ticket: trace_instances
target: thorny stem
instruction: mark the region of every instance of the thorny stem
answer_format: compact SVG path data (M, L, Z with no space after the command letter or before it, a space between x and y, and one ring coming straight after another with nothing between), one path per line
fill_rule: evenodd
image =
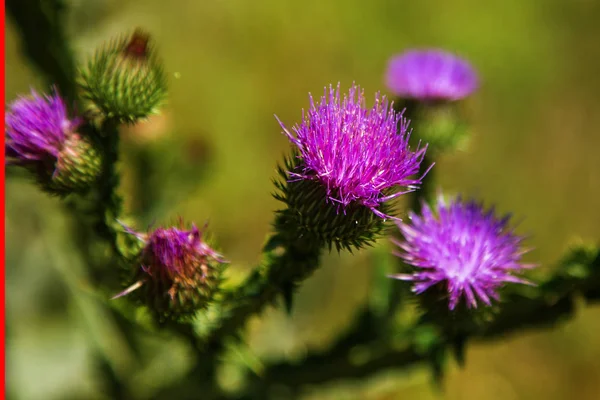
M119 175L117 169L117 165L119 157L119 135L117 122L108 118L102 125L100 132L97 133L97 141L100 145L103 156L103 165L100 177L96 203L95 215L97 216L96 229L100 236L110 243L115 253L121 256L123 255L118 245L118 222L122 208L122 198L117 192L119 184Z
M223 318L214 330L201 339L206 347L213 351L219 351L225 337L237 334L251 316L258 314L268 305L274 303L279 296L287 297L286 291L293 291L296 285L311 275L320 263L321 246L280 232L272 237L266 247L265 252L269 258L264 266L255 269L242 285L224 293L223 299L219 303L222 308L221 313ZM276 243L272 251L266 249Z
M308 355L301 363L284 362L270 365L259 377L255 377L250 385L250 391L256 399L265 397L271 384L284 385L294 392L299 390L301 386L328 382L334 380L365 377L386 369L403 369L422 363L431 361L431 351L421 351L415 341L419 326L417 324L401 335L409 342L400 349L389 342L382 342L376 338L365 341L356 341L352 344L348 342L349 336L345 336L327 351ZM549 328L574 316L576 297L581 297L591 304L600 302L597 289L600 285L600 252L598 248L594 255L587 260L585 267L591 274L583 279L571 279L560 272L539 286L536 294L516 294L510 295L493 321L470 333L468 338L480 341L489 341L528 329L542 329ZM361 363L352 362L349 351L358 345L367 347L370 352L369 357ZM439 344L445 347L454 345L452 337L441 337ZM356 327L349 332L358 332Z

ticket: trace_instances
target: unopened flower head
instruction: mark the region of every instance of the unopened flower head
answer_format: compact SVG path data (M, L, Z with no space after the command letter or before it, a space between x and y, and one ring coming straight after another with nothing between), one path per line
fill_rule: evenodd
M32 90L30 97L20 97L11 104L5 116L6 134L5 148L7 157L7 164L21 165L36 173L39 181L49 190L66 193L73 191L86 189L96 178L100 171L100 158L90 142L76 132L82 121L78 118L69 118L64 102L55 89L51 95L41 95Z
M426 49L424 50L410 50L391 58L388 64L385 80L388 89L396 96L424 101L452 101L459 100L468 96L478 88L478 77L472 66L465 60L445 51L434 49Z
M463 202L459 197L446 204L440 196L438 201L436 214L424 203L421 216L410 213L410 223L396 222L404 238L393 242L401 249L397 254L409 265L416 267L416 271L411 274L398 274L390 277L414 282L413 291L419 294L438 284L446 286L448 295L449 308L453 310L463 297L468 308L476 307L478 300L491 306L491 299L499 300L498 290L504 283L529 283L513 274L533 265L521 263L521 256L528 251L521 246L523 238L517 235L508 227L510 216L498 218L494 215L494 209L485 210L482 205L474 201Z
M303 114L303 122L292 127L293 134L281 124L290 141L297 146L301 163L301 170L288 172L293 179L317 180L325 187L328 199L342 211L351 204L360 204L370 209L377 215L383 218L389 217L378 210L379 205L402 194L415 190L421 182L421 178L413 176L418 173L427 147L411 150L408 143L409 139L408 122L401 114L394 111L384 96L376 95L374 107L366 108L363 91L358 87L353 85L348 94L341 97L339 84L336 91L331 85L318 104L310 96L310 110Z
M82 94L87 111L91 115L114 119L119 122L134 123L159 113L160 108L165 104L167 93L167 83L162 64L157 56L149 34L143 30L137 29L133 33L121 37L98 49L93 57L85 67L81 69L78 78L78 82L82 89Z
M189 229L184 229L182 222L179 227L159 228L148 234L139 234L129 230L145 243L141 255L141 268L138 282L115 297L127 294L140 287L145 286L148 302L162 315L181 315L202 307L211 299L217 288L222 270L221 265L226 262L223 257L209 246L203 239L203 232L194 225Z

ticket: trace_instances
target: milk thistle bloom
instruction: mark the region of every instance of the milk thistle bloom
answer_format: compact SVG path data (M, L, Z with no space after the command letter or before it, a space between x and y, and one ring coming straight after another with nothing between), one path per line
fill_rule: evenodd
M159 228L148 234L139 234L127 228L128 232L134 235L145 243L140 256L141 267L137 275L137 282L119 294L115 298L128 294L141 287L145 288L146 300L149 305L162 316L176 316L191 312L206 305L211 299L218 287L222 270L222 264L226 262L224 258L207 244L203 239L203 232L194 225L187 231L181 222L179 227Z
M484 210L482 205L472 200L464 202L459 198L452 200L447 205L440 196L437 205L437 217L425 203L422 208L422 215L409 214L411 222L396 222L404 239L392 241L402 250L396 254L404 260L406 264L414 266L417 270L411 274L397 274L390 277L414 282L413 291L419 294L438 284L446 285L450 310L454 309L462 296L466 301L467 308L477 307L477 300L491 306L491 299L499 300L498 289L505 283L517 283L528 284L529 282L511 274L533 266L519 262L521 256L529 250L521 248L522 237L516 235L508 226L510 216L505 216L499 219L494 215L494 209Z
M352 205L361 205L368 208L377 216L385 219L391 217L378 209L385 202L406 193L417 189L423 177L413 177L418 172L427 146L411 151L408 143L410 135L408 129L409 121L394 111L385 97L376 94L374 106L370 109L366 108L363 90L353 84L348 94L341 98L339 83L336 91L331 85L318 104L310 96L310 108L307 113L303 113L303 121L292 128L293 134L280 122L285 133L298 150L299 168L289 172L291 180L306 180L317 181L325 188L327 200L343 213Z
M388 64L385 80L387 87L393 94L402 98L414 99L420 101L456 101L468 96L478 88L478 77L471 65L465 60L445 51L434 49L425 50L410 50L391 58Z
M55 89L52 94L42 96L32 89L30 97L20 97L11 104L5 116L6 136L5 148L8 164L23 166L37 175L38 180L47 190L62 193L87 189L100 173L100 159L96 151L87 138L80 135L77 130L82 121L78 118L69 118L64 102Z

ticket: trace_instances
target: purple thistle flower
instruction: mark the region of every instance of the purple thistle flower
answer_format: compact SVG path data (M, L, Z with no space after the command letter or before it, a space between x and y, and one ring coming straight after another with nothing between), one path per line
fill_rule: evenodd
M219 262L224 262L223 257L208 246L202 239L202 232L192 223L192 229L186 230L175 228L158 228L149 236L144 253L147 264L145 268L151 276L155 271L159 274L165 274L171 277L178 275L185 274L187 267L193 264L198 258L211 258Z
M32 89L30 97L20 97L9 106L9 111L5 114L6 136L5 148L8 164L31 165L43 162L53 163L57 161L63 148L71 133L80 125L80 119L69 119L65 104L55 89L50 96L41 96Z
M405 239L391 241L403 251L395 253L408 264L418 268L413 274L398 274L389 277L414 282L413 291L419 294L433 286L442 283L447 286L449 301L449 308L453 310L463 295L469 308L477 306L477 299L491 306L491 299L499 300L497 289L507 282L529 284L529 282L511 274L534 266L520 262L521 256L530 250L521 248L522 237L515 235L513 230L508 228L510 214L498 220L494 214L494 208L485 211L482 205L474 201L462 202L459 197L446 205L441 196L437 204L437 217L427 205L423 204L421 217L410 212L411 223L396 222Z
M476 90L478 86L478 77L472 66L465 60L445 51L432 49L424 50L411 50L391 58L388 64L385 80L388 89L397 96L405 98L411 98L423 101L436 100L455 101L466 97Z
M140 234L125 226L126 231L145 243L141 253L141 267L136 282L112 298L123 297L145 285L147 300L161 315L178 315L191 312L205 305L212 297L219 283L221 271L220 265L227 262L222 256L211 248L202 238L204 232L193 225L188 231L182 227L184 222L180 221L180 227L159 228L148 234Z
M184 230L173 227L165 229L159 228L152 232L148 237L146 245L142 255L144 262L143 268L149 275L159 279L168 279L172 280L179 276L183 277L194 274L188 270L195 268L199 262L202 263L206 259L212 259L220 263L226 262L222 256L209 247L202 239L202 232L193 224L191 230Z
M375 104L371 109L366 109L364 95L360 87L353 85L347 94L341 100L339 83L336 91L331 85L317 105L310 95L311 106L307 113L303 112L303 121L292 128L294 135L278 120L290 141L298 147L302 164L301 171L289 171L290 176L296 179L319 180L326 189L328 199L339 206L343 210L353 202L369 207L378 217L391 218L376 209L383 203L400 195L416 190L422 178L410 178L418 172L427 147L418 148L413 153L409 147L408 120L395 112L385 97L376 93ZM397 187L406 187L405 191L398 191Z

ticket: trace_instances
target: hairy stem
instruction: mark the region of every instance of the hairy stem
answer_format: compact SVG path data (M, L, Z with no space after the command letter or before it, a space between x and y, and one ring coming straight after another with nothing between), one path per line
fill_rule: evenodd
M236 334L251 316L258 314L268 305L274 303L279 295L286 297L295 287L298 283L309 277L319 265L321 250L321 246L305 240L281 233L277 233L271 239L266 247L276 244L272 250L267 252L268 260L265 266L255 269L242 285L232 290L225 292L221 305L223 318L216 328L207 335L202 340L209 349L220 350L219 344L225 337Z
M286 385L293 391L305 385L316 384L337 380L366 377L386 369L403 369L422 363L431 361L431 352L421 350L417 342L420 322L401 335L409 339L407 345L400 348L388 343L372 339L370 341L349 343L347 335L330 349L322 353L310 354L300 363L283 362L269 366L260 377L255 377L251 385L251 391L255 398L266 398L270 384ZM575 260L567 260L554 276L538 287L535 294L512 294L506 298L499 313L492 321L469 333L467 338L481 341L488 341L526 330L550 328L575 316L574 305L578 296L590 304L600 302L597 290L600 286L600 248L594 252ZM352 361L350 350L358 344L370 350L368 356L359 363ZM573 265L585 268L590 274L580 279L574 279L563 274ZM453 346L454 338L446 336L440 339L440 344L446 347ZM579 249L571 253L576 255ZM358 332L355 328L349 332Z
M118 233L120 229L118 222L122 209L123 200L117 192L120 180L117 168L119 157L119 135L117 123L111 119L107 119L102 125L100 132L97 132L97 141L100 145L103 156L103 165L98 188L95 213L97 219L95 228L99 235L109 243L110 243L115 253L120 256L124 256L118 245Z

